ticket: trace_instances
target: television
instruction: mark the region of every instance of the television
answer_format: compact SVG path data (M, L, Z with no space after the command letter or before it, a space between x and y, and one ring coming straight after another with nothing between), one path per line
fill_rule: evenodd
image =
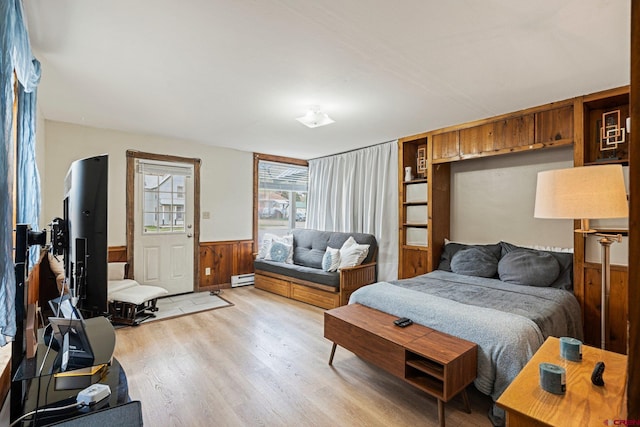
M65 266L65 275L71 296L75 298L77 307L85 318L102 315L107 312L108 248L107 221L108 193L108 154L73 161L64 180L63 225L66 236L61 243Z

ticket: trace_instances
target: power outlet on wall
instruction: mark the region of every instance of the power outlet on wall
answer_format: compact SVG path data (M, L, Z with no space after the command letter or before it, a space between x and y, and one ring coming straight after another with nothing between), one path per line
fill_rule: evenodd
M211 268L207 267L205 269L205 275L211 275Z

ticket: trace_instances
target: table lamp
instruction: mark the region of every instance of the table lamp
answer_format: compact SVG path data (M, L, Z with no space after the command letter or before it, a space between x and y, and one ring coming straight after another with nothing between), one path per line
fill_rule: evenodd
M610 245L615 242L621 242L622 236L597 232L589 228L589 219L623 218L628 217L628 206L626 189L621 165L596 165L538 172L534 216L538 218L569 219L581 219L581 227L574 232L582 233L585 238L589 233L600 237L602 270L601 291L601 348L605 350L607 325L606 324L610 285Z

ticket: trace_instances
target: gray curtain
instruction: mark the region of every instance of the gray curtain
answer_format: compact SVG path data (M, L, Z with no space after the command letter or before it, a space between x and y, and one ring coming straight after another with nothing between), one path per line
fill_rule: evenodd
M369 233L375 235L378 242L378 280L397 280L398 246L398 153L397 140L341 154L317 159L309 160L309 183L307 213L307 228L329 231L356 232Z
M24 22L21 0L1 0L0 5L0 114L2 125L2 137L0 153L0 168L6 172L0 175L0 196L2 204L0 214L0 347L12 340L16 333L15 314L15 280L13 260L13 219L14 153L17 149L19 155L26 163L18 168L19 195L18 204L22 206L16 214L18 221L29 223L37 228L39 207L39 179L35 171L35 141L33 137L35 129L35 90L40 78L39 64L33 57L26 28ZM19 83L20 101L25 103L20 106L19 121L18 147L14 147L12 133L14 90L14 70ZM26 196L24 204L19 200Z

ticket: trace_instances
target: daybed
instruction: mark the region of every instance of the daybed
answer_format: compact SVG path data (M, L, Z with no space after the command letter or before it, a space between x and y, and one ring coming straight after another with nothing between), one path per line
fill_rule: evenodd
M438 270L418 277L390 282L380 282L360 289L352 294L350 303L358 303L400 317L407 317L420 324L478 344L478 375L474 382L478 390L496 400L525 365L548 336L568 336L581 339L583 335L580 306L572 291L572 253L529 249L502 242L492 245L469 245L449 243L445 246ZM493 425L500 425L503 411L494 406L492 417Z
M376 272L377 240L372 234L332 232L304 229L295 229L290 236L281 237L266 235L254 264L255 274L255 287L297 300L328 309L347 304L350 296L356 289L376 281Z

